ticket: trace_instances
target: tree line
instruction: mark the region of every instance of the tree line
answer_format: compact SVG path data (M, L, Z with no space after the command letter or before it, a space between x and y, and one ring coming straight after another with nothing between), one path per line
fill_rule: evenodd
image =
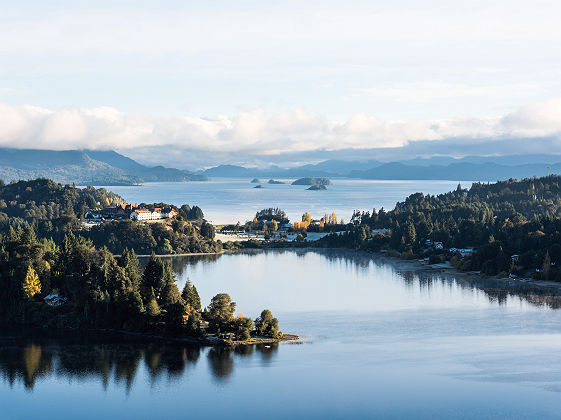
M91 240L99 248L106 246L114 254L121 254L126 248L132 249L138 254L206 253L219 252L222 248L219 242L214 241L214 227L204 220L204 213L200 207L186 204L179 207L163 203L143 204L139 206L151 209L158 207L171 207L178 211L178 215L172 220L163 221L159 223L144 223L127 220L106 222L86 230L81 223L86 212L89 208L114 206L126 203L123 198L103 188L97 189L93 187L78 188L74 186L57 184L51 180L41 178L34 180L13 182L7 185L0 181L0 232L6 233L13 228L30 226L39 238L50 238L57 242L61 241L67 233L73 232Z
M279 337L278 322L267 309L254 321L242 316L234 317L236 305L226 293L217 294L206 308L201 309L201 301L195 286L188 281L182 291L178 289L170 260L165 261L153 253L143 269L133 250L125 249L119 257L115 257L105 246L98 250L90 239L67 233L59 245L52 239L38 238L30 225L9 228L8 234L0 233L0 319L7 324L17 325L21 324L47 328L113 329L158 334L166 334L176 337L200 337L210 333L228 334L226 338L246 340L253 335ZM48 295L57 295L65 298L65 303L60 306L50 306L42 300ZM209 322L207 328L201 321Z
M459 269L481 271L490 275L531 275L537 278L561 281L561 197L560 176L554 175L546 177L525 179L518 181L514 179L495 183L474 183L468 190L459 186L453 191L438 195L412 194L389 211L382 209L363 212L355 211L345 233L326 237L319 241L326 246L342 246L374 250L391 249L398 252L405 258L430 258L431 262L441 262L448 259ZM474 250L466 253L450 252L450 248Z

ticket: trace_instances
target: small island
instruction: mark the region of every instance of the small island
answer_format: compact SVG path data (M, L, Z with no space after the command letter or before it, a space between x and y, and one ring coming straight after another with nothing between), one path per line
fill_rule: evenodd
M262 186L264 185L258 184L260 185L257 185L253 188L260 189L265 188Z
M309 190L317 191L322 190L327 190L326 186L321 184L315 184L317 185L313 185L306 189Z
M270 179L268 182L268 184L274 184L276 185L281 184L285 184L284 182L275 180L274 179Z
M251 180L250 183L260 184L261 182L262 181L258 178L255 178Z
M305 177L294 181L291 185L307 185L311 186L316 185L321 185L325 186L330 185L332 184L330 180L327 178L322 177L318 178L310 177Z

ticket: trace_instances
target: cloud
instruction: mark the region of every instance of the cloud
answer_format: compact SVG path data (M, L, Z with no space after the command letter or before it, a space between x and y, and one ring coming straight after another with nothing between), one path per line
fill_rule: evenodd
M357 114L343 122L328 121L321 115L301 109L269 115L265 110L260 108L239 113L233 116L197 117L164 117L122 112L110 107L84 108L68 108L55 111L35 106L15 106L0 103L0 146L7 147L62 150L69 149L116 149L134 155L140 155L142 149L156 151L161 147L209 156L244 155L272 156L291 153L324 150L401 148L416 143L435 142L437 148L455 139L476 139L478 144L497 140L561 136L561 98L522 107L504 116L483 118L465 116L444 120L387 121L362 113ZM159 158L165 161L163 150ZM481 153L485 154L485 148L481 146Z

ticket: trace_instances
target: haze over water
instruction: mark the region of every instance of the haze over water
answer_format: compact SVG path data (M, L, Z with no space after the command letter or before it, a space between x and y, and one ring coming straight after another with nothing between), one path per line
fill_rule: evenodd
M281 330L303 336L302 343L242 348L235 350L120 342L111 338L57 339L23 339L4 335L0 340L0 403L4 418L38 417L55 412L57 418L102 418L106 416L128 418L195 417L264 418L348 418L352 417L417 418L559 418L561 385L561 312L550 308L538 294L508 294L495 282L483 282L474 288L463 276L437 272L415 272L407 265L349 251L328 250L319 252L274 251L215 256L179 258L172 260L180 288L188 276L198 289L205 305L216 292L229 292L242 314L254 318L267 306L279 318Z

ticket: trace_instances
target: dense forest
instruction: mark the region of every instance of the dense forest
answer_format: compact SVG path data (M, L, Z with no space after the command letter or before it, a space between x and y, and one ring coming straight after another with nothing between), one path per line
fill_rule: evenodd
M30 226L39 238L50 238L57 242L61 241L67 233L74 232L92 240L97 247L106 246L112 253L119 254L126 248L132 249L139 254L165 254L199 252L219 252L222 244L214 241L214 230L211 225L205 222L202 210L197 206L184 205L179 208L164 203L142 204L140 206L152 209L156 207L171 207L179 211L179 215L175 219L154 223L141 223L130 221L106 222L86 230L82 224L82 220L88 208L113 206L125 203L123 198L103 188L97 189L92 187L78 188L74 186L58 184L48 179L35 179L37 180L13 182L7 185L0 181L0 232L8 233L13 228Z
M481 271L490 275L531 275L536 278L561 281L561 271L558 267L561 261L561 178L556 175L546 177L526 179L519 181L513 179L492 184L486 183L474 183L470 189L463 189L460 184L455 191L435 196L418 193L412 195L389 211L355 212L345 234L331 235L319 241L326 246L343 246L375 250L392 249L405 258L429 258L431 262L441 262L448 259L459 269Z
M168 334L174 337L200 337L210 332L228 335L230 339L247 340L252 336L279 337L278 322L267 309L254 321L242 316L234 317L236 305L226 293L218 293L203 311L200 298L195 286L188 281L181 293L177 287L170 261L164 261L159 257L152 255L143 270L134 252L127 249L117 258L106 248L96 249L90 240L68 233L58 245L51 239L37 239L32 227L28 225L11 230L6 234L0 234L0 321L12 325L22 324L45 328L113 329L158 334ZM55 296L59 299L55 305L46 304L42 299ZM208 326L200 322L206 321Z
M0 181L0 322L10 325L26 325L47 328L111 329L180 337L200 337L212 332L230 340L246 340L253 336L276 338L280 336L278 321L267 309L254 321L242 316L234 317L236 306L228 294L219 292L203 310L196 287L189 282L179 292L170 260L164 261L153 253L170 254L177 252L215 252L221 250L221 242L214 242L214 228L203 219L204 214L198 206L181 205L175 218L149 223L128 220L104 222L87 230L81 222L87 208L125 203L122 198L106 190L89 187L82 189L67 185L63 186L46 179L14 182L7 185ZM138 252L152 254L143 270L137 256ZM143 204L145 208L164 207L165 203Z
M57 240L62 239L67 232L80 228L80 221L87 209L102 206L118 205L126 202L123 198L107 190L88 187L81 189L74 186L58 184L51 180L41 178L34 180L13 182L7 185L0 181L0 232L7 232L10 227L17 227L18 225L29 224L40 237L51 237Z

